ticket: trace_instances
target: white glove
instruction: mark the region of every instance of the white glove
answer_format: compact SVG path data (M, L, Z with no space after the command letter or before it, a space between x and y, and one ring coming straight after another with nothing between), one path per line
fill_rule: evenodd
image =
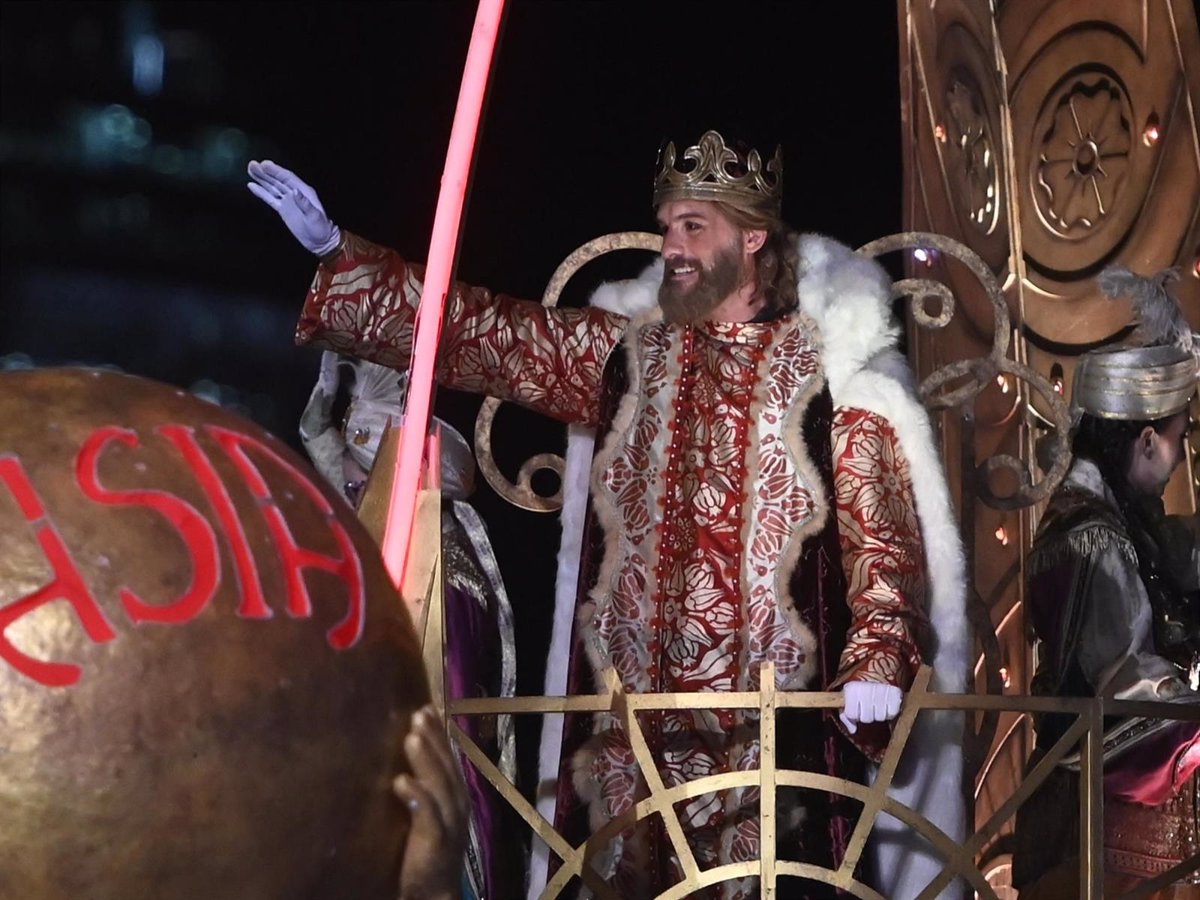
M895 718L900 710L903 694L900 688L891 685L861 681L851 681L844 684L842 689L845 705L843 710L839 715L848 732L852 734L856 732L858 723L866 724L889 721Z
M290 231L305 248L321 257L336 248L341 239L340 229L330 220L314 190L291 171L270 161L250 161L247 172L252 180L247 186L251 192L278 213Z

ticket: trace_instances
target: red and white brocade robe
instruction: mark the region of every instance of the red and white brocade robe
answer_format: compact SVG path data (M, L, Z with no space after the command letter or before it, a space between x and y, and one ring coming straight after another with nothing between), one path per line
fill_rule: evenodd
M922 539L907 459L892 422L867 408L832 407L813 321L799 312L770 323L713 324L685 327L587 309L552 309L456 284L448 303L437 376L442 384L518 403L565 422L605 427L592 478L594 511L603 530L597 579L579 608L577 633L597 672L611 663L629 692L756 690L761 662L772 661L780 689L826 689L855 678L907 687L920 661L925 619ZM297 340L400 368L407 367L422 268L356 236L347 235L341 253L318 269L298 326ZM647 718L646 732L666 786L710 774L758 767L759 746L754 711L670 712ZM628 811L646 791L626 736L612 716L598 716L588 746L576 756L575 784L589 805L592 828ZM702 868L758 858L757 790L699 797L682 807L685 830ZM621 896L644 897L669 887L673 865L662 840L646 840L646 824L615 839L607 865ZM796 756L818 768L845 769L846 745L824 717L810 716ZM849 826L805 809L796 819L822 824L838 858ZM888 729L862 726L854 739L867 756L878 757ZM750 896L754 879L725 887L724 896ZM812 835L797 841L817 849Z

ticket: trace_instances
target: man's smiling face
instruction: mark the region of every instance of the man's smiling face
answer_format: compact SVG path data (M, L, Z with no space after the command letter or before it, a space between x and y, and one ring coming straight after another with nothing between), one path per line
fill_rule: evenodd
M665 203L659 208L658 218L663 237L664 274L658 300L667 321L689 324L709 318L713 311L749 280L749 254L744 251L742 234L712 203L696 200L679 200Z

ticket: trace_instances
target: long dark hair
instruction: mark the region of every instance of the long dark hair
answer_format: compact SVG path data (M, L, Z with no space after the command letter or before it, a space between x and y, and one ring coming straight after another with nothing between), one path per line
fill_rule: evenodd
M1119 512L1136 552L1140 577L1146 588L1154 614L1155 644L1159 653L1185 666L1189 665L1189 657L1200 649L1200 624L1196 611L1171 571L1162 565L1162 548L1165 544L1161 507L1157 497L1148 498L1130 485L1127 474L1139 437L1148 426L1161 436L1173 421L1185 412L1154 420L1130 421L1109 420L1087 415L1082 416L1073 439L1072 449L1076 458L1084 458L1093 462L1116 499Z
M722 201L715 201L714 205L739 230L766 230L766 241L754 256L756 292L755 296L763 298L763 307L755 321L770 321L795 309L798 305L796 285L797 279L798 255L794 236L780 219L763 213L755 213Z

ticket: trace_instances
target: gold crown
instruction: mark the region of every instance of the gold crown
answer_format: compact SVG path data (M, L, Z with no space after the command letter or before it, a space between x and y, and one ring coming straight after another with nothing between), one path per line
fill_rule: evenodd
M687 148L682 155L686 169L676 168L677 155L674 143L668 143L660 154L660 165L655 179L653 202L654 207L670 201L688 199L725 202L760 213L766 213L776 217L780 215L782 195L782 148L777 146L773 158L764 166L757 150L750 150L744 159L735 150L728 147L720 134L710 129L704 134L696 145Z

